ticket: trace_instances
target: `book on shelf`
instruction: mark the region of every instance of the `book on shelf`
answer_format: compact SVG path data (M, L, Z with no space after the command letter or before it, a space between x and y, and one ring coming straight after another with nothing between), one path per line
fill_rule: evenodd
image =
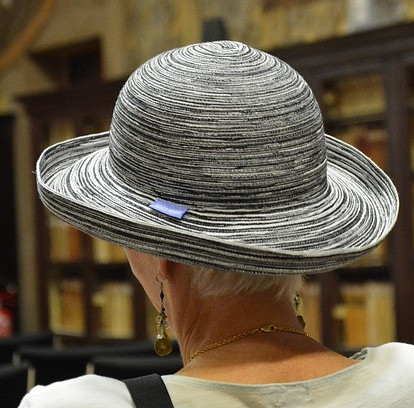
M372 282L365 284L366 295L367 327L367 341L369 345L378 345L395 340L396 336L395 307L395 295L393 286L387 283Z
M342 287L342 293L344 305L345 305L343 317L343 338L342 340L346 348L359 348L367 344L367 326L366 297L365 288L360 285L347 285Z
M50 310L50 323L52 330L57 331L55 332L74 334L78 335L83 333L85 329L84 300L84 286L81 279L69 278L62 278L58 280L51 282L49 288Z
M59 289L56 280L51 279L49 282L48 292L49 300L49 325L53 331L58 332L60 328L61 324L61 311L60 298Z
M127 262L125 253L122 247L116 245L106 241L96 238L92 238L93 258L96 262L100 264L121 263L125 263Z
M395 332L394 289L391 283L384 282L368 282L361 284L351 284L343 285L341 289L343 301L334 312L336 317L341 320L343 329L342 343L345 348L352 349L357 349L367 346L375 346L395 340Z
M132 338L134 335L134 321L133 298L133 287L127 282L109 281L102 284L98 292L96 292L93 298L93 302L99 311L99 333L102 337L121 338Z
M381 76L376 73L371 75L365 75L346 78L333 82L326 90L323 96L323 102L326 107L328 116L332 119L346 118L383 113L386 105L385 100L385 91L383 82Z
M50 214L48 216L48 222L50 241L50 260L53 262L75 262L80 260L81 256L81 234L79 230L56 217Z

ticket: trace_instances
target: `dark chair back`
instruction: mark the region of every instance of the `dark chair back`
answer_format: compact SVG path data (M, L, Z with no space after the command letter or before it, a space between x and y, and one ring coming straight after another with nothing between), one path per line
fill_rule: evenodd
M138 357L98 357L94 359L92 363L93 367L93 371L95 374L114 378L121 380L147 375L155 373L162 375L173 374L180 370L183 366L182 359L178 356L174 355L165 357L154 356L150 357L146 356Z
M12 363L14 353L20 348L24 346L52 346L54 337L52 332L47 331L38 333L28 334L15 335L10 337L4 338L0 338L0 364L8 364Z
M21 362L27 363L35 370L35 375L34 384L46 385L56 381L60 381L84 375L87 371L87 366L94 358L103 357L115 357L120 356L137 357L146 356L150 358L155 354L152 341L141 341L133 343L91 346L75 347L60 349L54 349L50 347L22 347L17 352ZM179 356L178 344L174 342L172 355Z
M22 399L27 392L28 382L28 365L19 365L5 364L0 366L0 408L16 408L20 403Z
M34 385L47 385L53 382L60 381L76 377L85 374L87 364L90 360L90 354L80 348L79 350L59 350L48 347L23 347L17 351L21 362L26 363L34 370Z
M97 357L100 356L104 357L119 356L127 356L136 357L147 356L149 357L156 356L154 349L154 340L142 340L140 341L124 344L115 345L111 345L96 347L92 346L91 348L93 357ZM172 341L172 352L169 357L174 356L180 356L180 351L179 346L177 341Z

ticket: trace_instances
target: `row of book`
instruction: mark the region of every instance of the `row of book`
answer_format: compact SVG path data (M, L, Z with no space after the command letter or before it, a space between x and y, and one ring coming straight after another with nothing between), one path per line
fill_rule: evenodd
M112 282L103 282L99 289L94 295L92 300L94 307L98 335L103 338L133 338L134 332L133 287L127 282L110 281ZM49 292L50 302L50 325L53 330L58 333L77 335L83 335L86 329L85 310L84 284L81 279L73 278L63 278L58 281L50 284Z
M326 108L329 119L340 119L366 115L379 114L383 113L386 105L385 92L383 81L380 75L376 74L364 75L345 78L331 83L326 89L323 96L323 103Z
M395 340L395 332L394 291L392 285L386 283L374 282L369 282L362 285L347 285L342 288L343 303L338 307L340 308L338 317L342 323L343 341L345 347L352 348L357 348L363 346L374 346ZM338 309L334 312L338 313Z
M73 278L65 278L58 281L52 281L49 285L49 312L50 326L53 331L59 333L63 333L75 335L82 335L85 331L86 326L85 315L85 307L84 284L82 280Z
M385 282L367 282L359 284L345 284L341 286L342 301L332 310L333 317L339 322L341 347L352 349L376 345L395 340L394 290L392 284ZM97 318L98 332L101 337L126 338L132 338L134 317L133 302L133 289L128 282L109 281L103 282L93 298ZM50 287L51 323L52 329L61 333L82 334L85 330L85 317L84 288L82 280L74 278L63 278ZM318 340L322 340L322 333L320 287L317 282L307 282L301 293L303 300L302 313L306 322L306 329L311 336ZM156 334L155 318L157 313L148 300L146 310L142 311L146 315L147 327L147 338L154 338Z
M132 338L134 334L133 290L132 286L126 282L107 282L102 285L100 289L94 296L93 301L98 310L98 315L99 327L98 332L101 337L128 338Z
M323 102L329 123L334 125L344 120L356 118L362 118L366 116L381 118L386 108L385 90L383 80L380 75L375 74L349 77L333 82L327 86L323 95ZM332 135L354 146L363 152L375 162L380 167L385 170L387 169L387 133L384 128L373 123L369 124L370 120L368 118L368 123L349 125L342 129L335 128L331 131Z
M366 282L359 284L345 284L341 286L341 301L332 311L333 317L338 321L340 342L339 347L346 349L356 349L367 346L374 346L393 341L396 337L395 326L395 313L394 308L395 298L393 285L386 282ZM301 294L303 299L302 313L306 323L306 329L311 336L318 340L322 339L321 305L320 298L320 285L315 282L307 282Z
M48 215L48 223L50 238L50 261L53 263L63 263L78 262L85 258L84 252L86 247L83 244L84 235L78 230L65 222L52 215ZM91 237L91 248L93 261L98 264L121 263L126 262L126 257L123 248L103 240Z

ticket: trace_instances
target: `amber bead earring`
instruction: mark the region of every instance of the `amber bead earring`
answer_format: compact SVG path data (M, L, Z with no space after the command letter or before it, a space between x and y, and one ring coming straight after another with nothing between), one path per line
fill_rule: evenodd
M158 280L158 277L157 280L160 284L160 301L161 305L160 307L160 311L156 318L157 328L157 335L154 344L154 349L157 355L161 356L165 356L170 354L172 350L172 344L171 340L166 332L166 330L168 327L167 317L165 311L164 302L164 298L163 283Z

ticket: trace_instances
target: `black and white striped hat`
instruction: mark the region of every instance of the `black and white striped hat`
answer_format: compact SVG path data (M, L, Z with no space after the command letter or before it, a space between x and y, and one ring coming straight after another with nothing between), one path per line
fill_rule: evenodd
M398 195L390 179L368 158L354 148L325 134L320 111L311 89L297 72L278 58L237 42L224 41L191 45L165 52L145 63L132 74L121 91L114 110L110 131L81 137L57 144L45 150L37 163L38 191L45 206L62 219L87 233L125 247L184 263L197 264L238 272L273 274L316 273L331 270L357 259L377 246L392 228L398 213Z

